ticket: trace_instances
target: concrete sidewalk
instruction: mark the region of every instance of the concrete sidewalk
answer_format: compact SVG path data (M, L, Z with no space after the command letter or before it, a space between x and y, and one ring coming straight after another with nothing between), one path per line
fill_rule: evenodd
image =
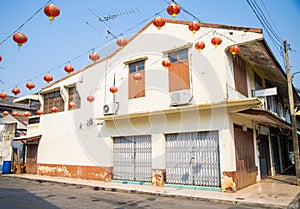
M128 184L112 182L105 182L93 180L88 180L72 178L47 176L24 174L8 174L2 176L9 177L22 178L31 180L53 182L93 187L95 189L112 191L125 192L138 193L154 195L167 196L179 198L184 198L209 201L230 203L232 204L252 206L264 208L289 208L293 209L300 208L300 187L294 185L289 181L285 181L288 177L283 177L268 179L240 190L235 193L227 193L215 191L184 189L175 188L157 187L135 184Z

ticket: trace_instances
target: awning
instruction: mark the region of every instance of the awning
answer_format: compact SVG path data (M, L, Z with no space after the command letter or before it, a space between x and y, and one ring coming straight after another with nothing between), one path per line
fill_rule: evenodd
M268 110L264 109L259 109L254 108L250 109L244 110L236 113L234 113L256 122L262 124L278 128L281 128L292 129L292 126L286 122L284 122L286 121Z
M110 121L126 119L146 117L158 115L164 115L180 113L195 111L199 111L212 109L223 108L229 108L233 111L248 109L254 107L258 106L262 104L261 100L257 98L247 98L243 99L235 100L230 100L219 102L201 104L182 106L170 108L170 109L154 111L144 112L139 112L128 114L109 115L107 116L97 117L96 120Z
M39 139L43 136L41 135L34 135L30 136L25 136L15 137L14 136L13 141L19 141L25 143L28 141L40 140Z
M287 94L286 93L288 88L287 83L287 77L285 72L278 61L276 59L270 48L264 38L259 38L261 39L257 39L245 42L239 43L237 44L240 48L239 56L248 61L253 66L255 70L259 75L263 75L264 78L267 78L267 83L271 86L277 87L278 94L287 98ZM296 103L300 102L299 96L294 87L294 96ZM230 50L230 46L225 50Z

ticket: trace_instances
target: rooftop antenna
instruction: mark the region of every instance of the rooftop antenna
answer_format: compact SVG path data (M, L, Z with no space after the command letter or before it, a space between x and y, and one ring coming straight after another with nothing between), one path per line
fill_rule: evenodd
M102 22L107 22L116 18L120 16L126 15L130 15L136 13L140 12L139 11L136 7L136 9L133 9L121 11L114 14L106 15L105 15L101 17L93 11L90 9L88 10L98 18L96 20L90 21L88 22L87 20L87 24L89 24L97 21Z
M117 18L117 17L125 15L129 15L134 14L139 12L140 11L136 8L137 9L133 9L121 11L117 13L108 15L105 15L101 17L94 11L90 9L89 10L93 15L97 17L97 20L89 21L91 22L86 21L86 24L89 24L97 21L105 23L106 27L106 34L105 49L109 48L107 46L109 38L109 36L111 36L116 39L118 38L109 30L109 27L107 23L108 23L112 20ZM104 91L104 104L106 104L107 85L107 71L108 61L106 58L105 63L105 72ZM115 96L113 99L113 102L115 102ZM114 83L115 81L115 74L114 76ZM108 55L109 54L105 55L108 56Z

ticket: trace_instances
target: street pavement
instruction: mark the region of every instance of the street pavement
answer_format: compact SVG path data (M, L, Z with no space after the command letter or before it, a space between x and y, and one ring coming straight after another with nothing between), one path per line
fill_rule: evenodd
M277 208L300 209L300 187L295 185L295 176L281 175L275 176L277 177L268 178L260 182L240 190L235 193L226 193L218 191L199 190L187 189L148 186L144 185L112 182L106 182L90 180L71 178L48 176L25 174L7 174L2 176L5 177L28 179L41 182L53 182L72 185L91 187L97 190L101 190L117 192L122 192L138 194L146 194L155 196L172 197L184 199L204 201L213 202L226 203L237 206L243 206L253 208Z
M180 209L190 208L197 209L212 209L216 208L221 209L253 209L253 207L249 207L225 203L220 203L197 200L182 199L170 197L165 197L142 194L106 191L80 185L74 185L58 183L54 182L34 181L27 179L0 177L0 208L11 209L57 209L59 208L64 209L68 208L77 209L87 208L108 209Z

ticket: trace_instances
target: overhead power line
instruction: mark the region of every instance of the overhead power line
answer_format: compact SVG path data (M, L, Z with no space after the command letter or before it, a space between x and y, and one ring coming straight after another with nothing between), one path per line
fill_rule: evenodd
M278 34L274 28L270 23L264 14L264 13L256 2L255 0L247 0L247 2L250 7L258 19L261 24L263 28L269 36L270 40L271 40L278 51L282 56L282 45L283 41L279 34Z

